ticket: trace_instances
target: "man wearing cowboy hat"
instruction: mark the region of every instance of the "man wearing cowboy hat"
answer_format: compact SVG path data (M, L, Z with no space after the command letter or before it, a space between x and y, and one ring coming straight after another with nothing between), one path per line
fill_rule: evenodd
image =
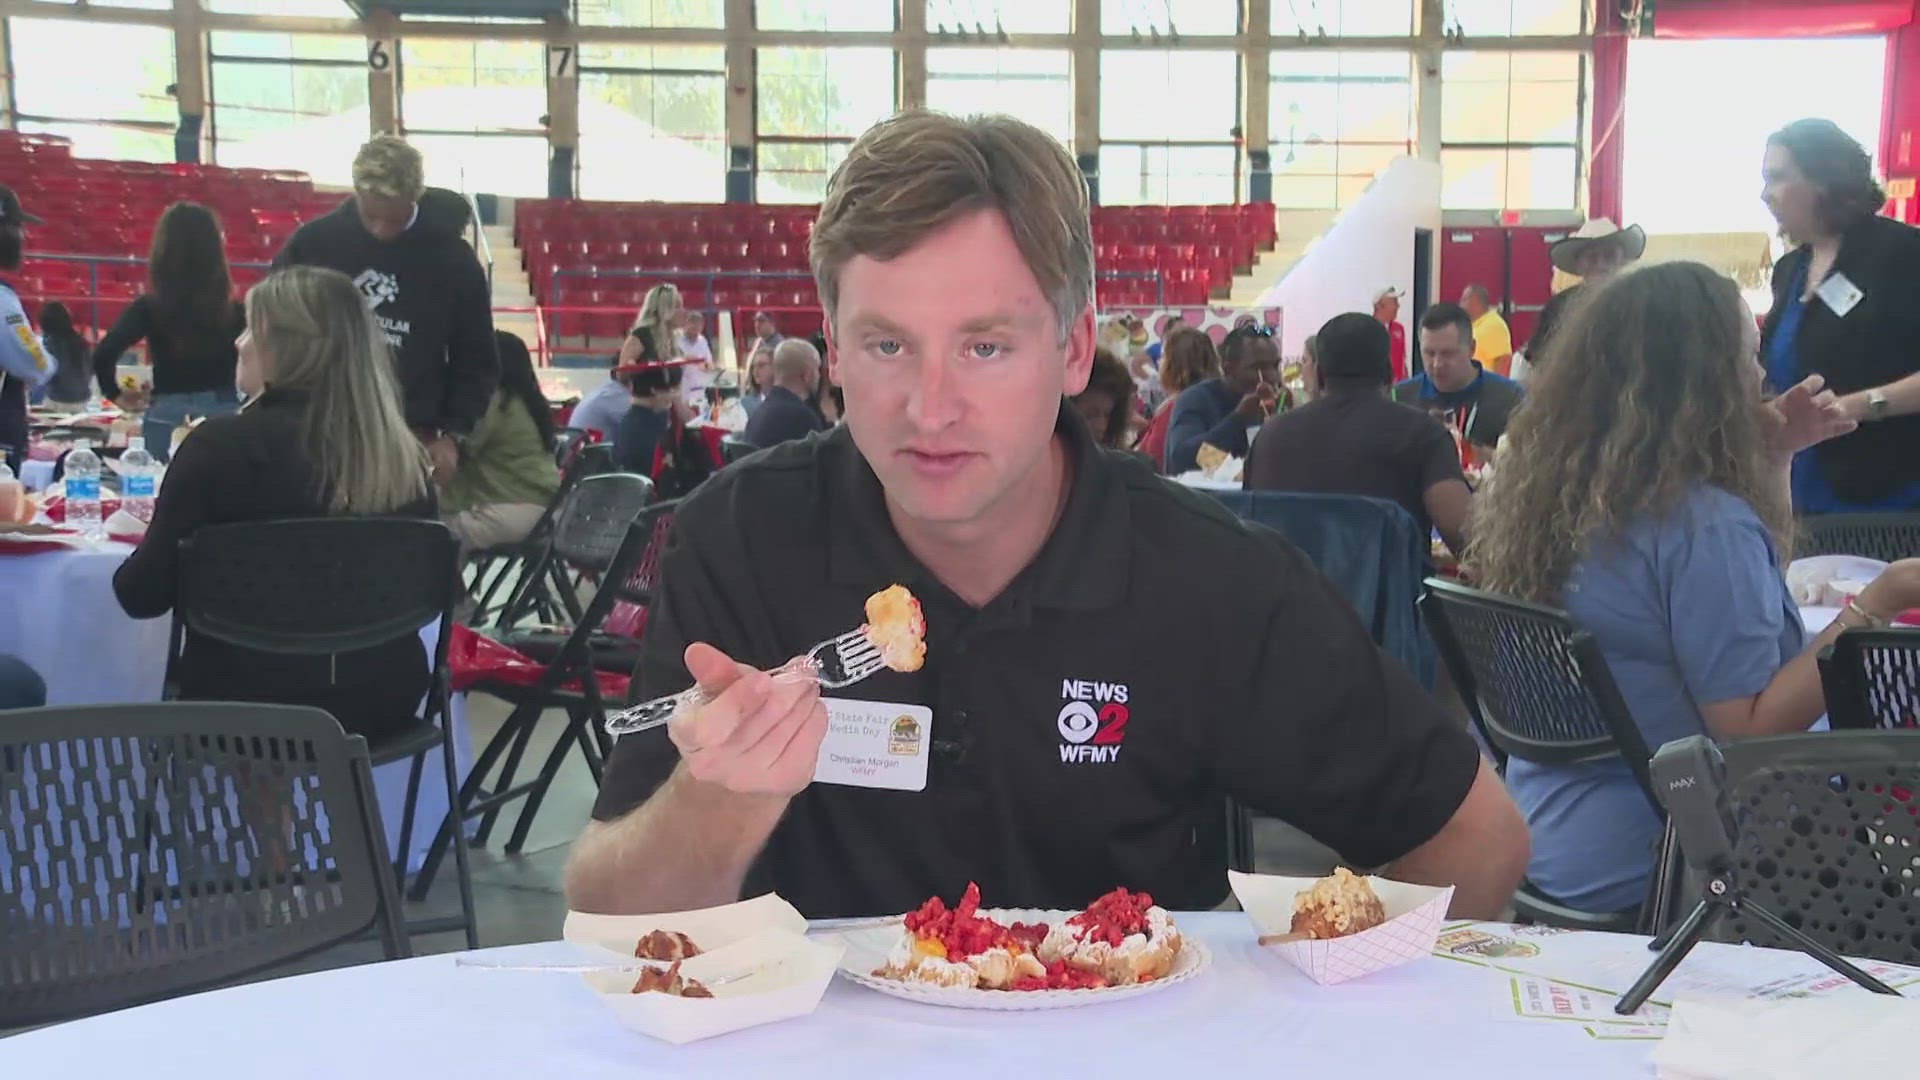
M17 474L28 442L27 392L52 380L58 365L43 347L11 285L0 280L0 319L5 325L0 331L0 448L4 448L6 464ZM25 224L38 224L40 220L25 214L13 190L0 185L0 271L18 270L22 264Z
M1597 218L1585 222L1574 232L1550 245L1548 251L1553 266L1582 280L1554 295L1543 308L1526 351L1529 367L1540 363L1551 335L1570 301L1588 283L1599 283L1609 278L1627 264L1639 259L1645 250L1646 236L1638 224L1621 229L1609 218Z

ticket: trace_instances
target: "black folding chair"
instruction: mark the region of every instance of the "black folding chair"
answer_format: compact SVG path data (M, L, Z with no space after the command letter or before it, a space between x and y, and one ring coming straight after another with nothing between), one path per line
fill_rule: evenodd
M607 707L599 687L592 643L615 603L627 595L627 583L648 552L658 520L671 515L676 503L644 504L652 489L643 476L616 473L592 478L581 484L555 524L554 556L599 579L599 587L537 681L529 687L487 678L470 688L501 698L515 707L477 759L454 805L462 822L477 816L483 818L474 842L485 845L501 808L511 801L525 800L506 850L511 855L520 851L536 814L570 749L577 744L597 786L604 769L605 745L599 732ZM519 764L545 710L564 709L569 721L534 779L516 784ZM437 838L411 894L424 896L442 854L444 836ZM498 764L499 772L489 790L484 783Z
M1841 955L1920 965L1920 782L1920 731L1809 732L1737 741L1721 748L1726 763L1725 800L1735 819L1733 885L1763 903L1787 923ZM1723 921L1737 939L1772 948L1786 945L1764 926L1737 916Z
M1889 562L1920 555L1920 512L1808 515L1799 519L1800 542L1796 546L1796 556L1839 554L1859 556Z
M373 932L390 960L410 956L383 831L379 824L366 743L319 710L274 704L177 703L21 710L7 714L0 734L0 858L10 870L0 874L0 1029L71 1019L211 987Z
M564 470L589 438L589 432L582 429L568 427L555 430L553 450L556 466Z
M1666 810L1653 791L1648 768L1651 756L1593 637L1575 628L1564 613L1435 578L1427 581L1422 607L1437 646L1478 731L1504 767L1508 756L1546 765L1570 765L1619 758L1625 762L1656 816L1664 823ZM1525 921L1578 929L1631 931L1659 905L1649 903L1637 912L1585 912L1556 902L1526 881L1515 896L1515 907ZM1666 863L1662 862L1651 895L1661 895L1666 887Z
M404 879L426 754L437 746L441 752L449 810L457 806L458 771L451 734L448 653L454 599L458 590L457 543L441 522L390 518L337 517L238 523L204 527L181 542L179 584L167 681L167 697L177 696L176 666L185 629L245 649L289 655L330 656L371 648L413 635L439 619L427 695L419 715L406 717L368 748L373 766L412 758L401 824L396 875ZM460 917L417 921L407 927L416 934L462 928L469 948L478 948L477 927L465 837L454 835L461 905ZM289 695L309 688L288 686Z
M1831 728L1838 729L1911 729L1920 727L1920 629L1897 628L1880 630L1846 630L1817 658Z
M588 444L572 439L572 449L561 466L561 481L550 503L524 540L474 552L468 557L474 569L473 581L481 592L469 620L472 625L486 625L492 617L503 623L529 614L558 620L563 612L574 610L565 606L571 590L564 578L533 572L551 544L553 519L573 489L582 479L612 471L612 447L607 444ZM495 613L492 601L503 585L519 576L507 602Z
M737 435L730 434L722 437L721 446L723 464L730 464L758 451L760 448Z

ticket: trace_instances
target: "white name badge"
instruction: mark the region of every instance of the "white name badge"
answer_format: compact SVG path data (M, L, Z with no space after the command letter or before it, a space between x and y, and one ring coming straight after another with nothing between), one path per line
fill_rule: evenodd
M828 730L819 752L814 778L815 782L921 792L927 785L932 710L925 706L831 698L822 698L828 712Z
M1825 278L1816 291L1816 295L1832 310L1838 315L1843 317L1863 298L1864 293L1842 273L1834 273Z

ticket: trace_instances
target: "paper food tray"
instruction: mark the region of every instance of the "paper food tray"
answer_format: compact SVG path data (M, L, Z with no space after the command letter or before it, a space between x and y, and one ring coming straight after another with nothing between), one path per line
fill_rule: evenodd
M1432 953L1454 891L1452 887L1419 886L1371 876L1367 880L1381 901L1388 921L1371 929L1341 938L1287 942L1267 947L1282 956L1317 983L1329 986L1410 962ZM1290 933L1296 895L1310 888L1319 879L1247 874L1229 871L1230 885L1241 907L1247 912L1261 936Z
M791 905L772 893L748 901L695 911L632 916L611 916L569 912L563 927L563 940L631 959L640 938L655 929L681 932L704 951L681 964L681 975L701 981L746 970L754 972L747 978L711 986L712 999L686 998L655 992L632 994L638 972L599 972L582 975L583 980L624 1025L662 1041L678 1044L813 1013L838 967L844 947L805 938L806 921Z

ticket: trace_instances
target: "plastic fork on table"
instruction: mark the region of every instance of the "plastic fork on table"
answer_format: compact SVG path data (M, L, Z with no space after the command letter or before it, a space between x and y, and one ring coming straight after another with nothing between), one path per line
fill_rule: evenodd
M807 652L772 672L773 676L790 675L813 677L825 689L839 689L870 677L885 666L880 649L870 638L866 625L817 644ZM697 685L681 693L660 698L609 715L604 727L609 735L618 736L646 731L663 725L683 709L699 708L712 698Z
M586 962L569 963L565 962L551 963L502 961L462 955L455 957L455 967L487 972L512 972L592 974L605 973L634 973L646 970L669 971L673 962L648 960L636 958L613 962L594 963ZM747 978L756 972L743 971L697 980L704 986L724 985Z

